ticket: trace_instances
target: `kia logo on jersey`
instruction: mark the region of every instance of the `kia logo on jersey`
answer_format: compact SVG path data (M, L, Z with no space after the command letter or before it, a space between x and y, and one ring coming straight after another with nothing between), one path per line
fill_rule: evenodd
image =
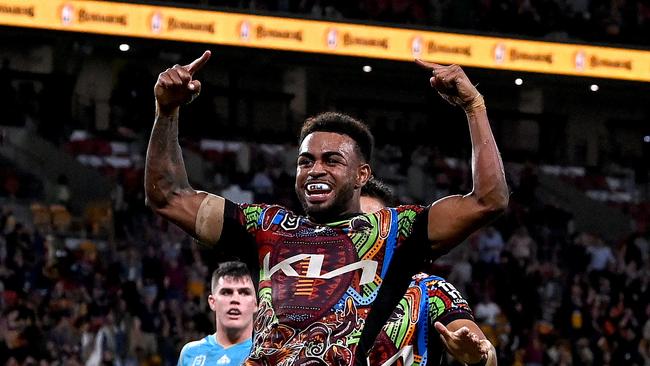
M299 254L285 259L270 268L270 252L264 257L263 268L264 274L269 278L278 271L282 271L283 274L288 277L297 277L319 279L330 279L346 273L358 270L362 270L359 285L363 285L373 282L378 266L378 262L373 260L361 260L341 267L325 273L321 273L325 256L321 254ZM309 259L305 275L300 275L292 266L293 263L300 262L305 259Z

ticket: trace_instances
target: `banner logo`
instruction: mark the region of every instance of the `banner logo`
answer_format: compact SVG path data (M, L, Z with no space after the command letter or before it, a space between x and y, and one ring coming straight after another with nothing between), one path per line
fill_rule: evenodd
M204 32L214 34L215 30L214 23L205 23L191 22L175 18L176 17L168 17L167 31L181 30L188 31Z
M388 38L375 38L359 37L355 36L350 33L346 32L343 36L343 44L346 46L356 45L360 46L373 47L377 47L385 49L388 49L388 42L389 44Z
M34 17L34 6L23 7L19 6L13 6L0 4L0 13L8 14L13 15L25 15L32 18Z
M632 60L614 60L602 58L594 55L589 59L589 63L592 68L596 68L601 67L619 69L632 70Z
M244 41L248 41L250 38L251 27L250 22L249 22L245 20L240 23L239 28L239 34L240 38Z
M411 41L411 52L414 57L418 57L421 56L422 50L423 41L422 37L418 36L415 36Z
M303 36L303 32L299 30L299 31L282 30L276 29L266 28L261 24L256 27L256 35L258 39L267 38L287 39L288 40L292 39L302 43Z
M159 12L155 12L151 15L150 22L150 28L153 33L158 34L162 31L163 21L163 15Z
M74 16L74 7L70 4L64 4L61 8L60 15L62 24L65 26L72 24Z
M429 54L438 53L442 53L459 55L463 55L471 58L471 46L452 46L444 44L438 44L433 41L429 41L427 45L427 51Z
M338 33L337 29L333 28L329 28L326 35L326 43L328 48L332 49L336 49L338 45Z
M521 60L533 62L542 62L550 64L554 63L553 62L553 53L530 53L522 51L519 51L513 47L510 51L510 60L513 61Z
M503 43L497 43L494 49L494 59L497 64L503 64L505 60L506 52L506 45Z
M583 50L579 50L579 51L575 53L574 60L576 70L580 71L584 71L586 64L586 54Z

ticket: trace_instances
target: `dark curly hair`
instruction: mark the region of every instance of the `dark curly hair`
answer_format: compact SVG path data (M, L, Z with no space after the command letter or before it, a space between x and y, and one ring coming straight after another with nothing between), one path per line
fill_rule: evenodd
M300 132L299 145L310 134L314 132L332 132L346 135L355 141L358 152L362 156L366 163L370 163L372 159L372 153L374 142L374 138L367 125L360 121L346 114L335 112L324 112L308 119L304 122Z
M397 200L394 194L392 189L387 185L381 181L374 177L371 177L361 189L361 196L364 196L378 199L382 201L385 206L389 207L393 207L397 205Z

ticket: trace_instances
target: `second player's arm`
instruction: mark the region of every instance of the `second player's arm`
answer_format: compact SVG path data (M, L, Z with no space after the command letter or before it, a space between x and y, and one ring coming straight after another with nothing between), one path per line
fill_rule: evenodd
M473 321L468 319L457 319L444 326L441 322L437 322L433 325L440 334L442 342L446 349L452 357L458 361L463 362L468 365L497 366L497 361L496 350L490 341L486 338L484 334L477 324Z

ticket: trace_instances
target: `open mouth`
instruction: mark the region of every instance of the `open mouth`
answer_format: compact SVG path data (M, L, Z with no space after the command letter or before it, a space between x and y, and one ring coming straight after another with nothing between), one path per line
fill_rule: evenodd
M319 183L310 183L306 184L305 188L307 200L311 203L318 203L323 202L328 199L329 195L332 193L332 189L329 184L325 183L317 182Z
M228 310L227 314L231 316L237 316L241 315L241 311L237 309L232 309Z

